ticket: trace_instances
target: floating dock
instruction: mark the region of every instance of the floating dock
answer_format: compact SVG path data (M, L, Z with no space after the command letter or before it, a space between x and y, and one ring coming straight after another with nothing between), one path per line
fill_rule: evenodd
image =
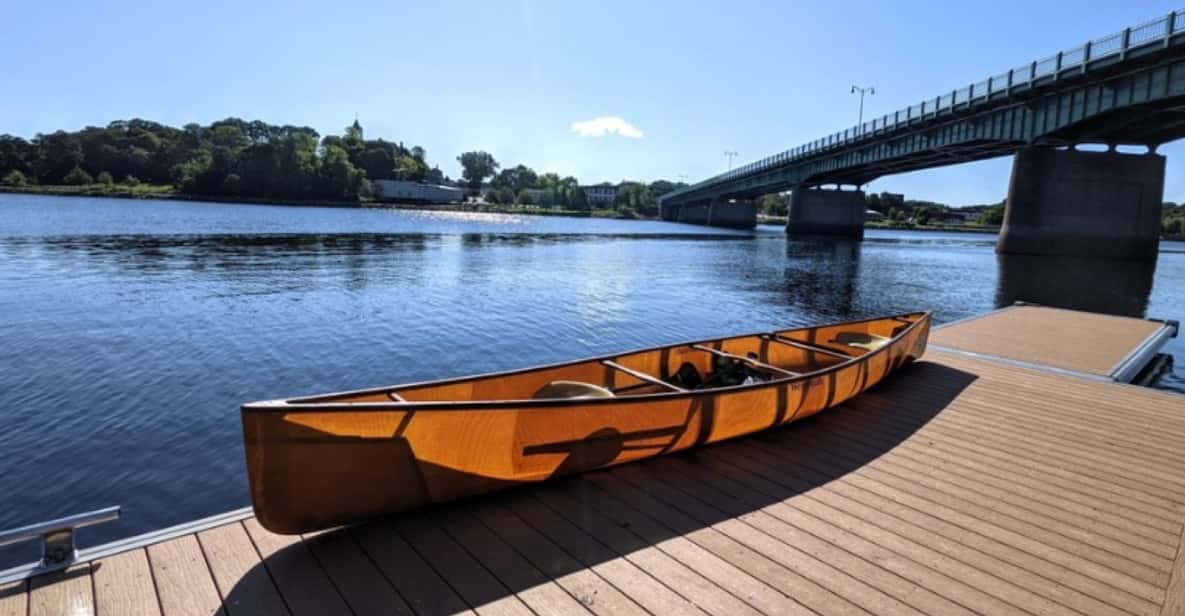
M318 534L294 537L269 534L244 510L83 551L71 568L31 578L24 569L0 573L0 616L89 613L131 615L558 613L633 614L1026 614L1185 615L1185 396L1120 383L1136 355L1148 355L1173 324L1025 306L938 328L925 358L845 406L791 426L732 442Z

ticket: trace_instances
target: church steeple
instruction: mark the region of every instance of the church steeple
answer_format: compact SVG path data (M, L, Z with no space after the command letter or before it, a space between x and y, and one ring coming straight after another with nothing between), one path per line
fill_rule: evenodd
M350 127L351 131L356 135L358 139L363 139L364 135L363 128L359 121L357 114L356 113L354 123Z

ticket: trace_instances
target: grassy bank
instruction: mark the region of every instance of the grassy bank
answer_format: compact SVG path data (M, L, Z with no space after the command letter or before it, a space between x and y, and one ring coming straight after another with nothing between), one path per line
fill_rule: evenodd
M95 183L82 185L37 185L11 186L0 186L0 192L60 196L74 196L154 199L159 198L166 199L178 197L175 188L171 185L135 184L136 185Z
M355 202L337 202L320 199L308 200L260 199L256 198L194 195L178 192L173 185L138 184L134 185L93 183L84 185L46 185L0 186L0 193L79 197L95 197L137 199L157 199L181 201L213 202L330 207L368 207L436 211L478 212L503 214L618 219L647 219L631 211L622 211L607 209L579 210L542 208L537 206L482 204L471 203L429 204L367 201Z
M616 219L648 219L628 212L606 209L582 210L542 208L533 206L500 205L487 203L443 204L433 204L429 205L419 204L391 203L367 203L365 207L387 207L399 209L493 213L513 215L525 215Z

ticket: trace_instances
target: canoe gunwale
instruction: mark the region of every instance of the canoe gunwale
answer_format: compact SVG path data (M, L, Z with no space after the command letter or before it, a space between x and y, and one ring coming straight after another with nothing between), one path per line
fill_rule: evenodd
M419 382L247 403L241 406L243 416L255 413L289 413L312 412L321 413L425 411L518 410L550 409L571 406L592 406L668 400L735 393L791 385L839 371L855 363L867 361L881 353L887 353L915 329L932 319L932 311L926 310L770 332L756 332L646 348L543 365ZM389 394L403 388L430 386L471 379L515 375L539 370L559 368L594 361L613 361L625 355L667 348L691 347L729 339L778 335L779 333L867 323L917 316L915 320L879 348L817 370L756 383L727 386L701 390L669 391L610 398L473 400L382 402L351 402L317 401L328 397L383 393Z

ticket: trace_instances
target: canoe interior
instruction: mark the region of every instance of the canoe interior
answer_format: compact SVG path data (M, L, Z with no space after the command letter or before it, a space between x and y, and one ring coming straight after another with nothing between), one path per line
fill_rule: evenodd
M625 372L606 367L602 361L609 359L622 366L668 381L684 363L691 363L702 376L712 373L718 358L710 352L694 348L705 346L743 357L752 357L763 363L795 373L804 374L833 366L868 353L868 349L836 341L843 334L855 333L890 339L927 315L916 313L887 318L810 328L800 328L674 345L552 366L371 390L292 399L295 403L350 403L373 402L388 403L396 399L412 402L505 401L530 400L539 389L551 382L562 380L595 384L611 390L619 397L663 393L669 390L645 382ZM785 344L777 339L806 342L804 346Z
M300 533L548 478L599 468L731 438L804 418L851 398L924 352L930 324L930 313L913 313L877 319L680 344L531 369L352 392L248 404L243 407L244 434L253 504L260 522L274 532ZM554 381L574 381L608 389L614 397L591 399L536 399L535 394ZM691 369L705 382L693 389L677 376ZM751 377L742 385L737 375Z

